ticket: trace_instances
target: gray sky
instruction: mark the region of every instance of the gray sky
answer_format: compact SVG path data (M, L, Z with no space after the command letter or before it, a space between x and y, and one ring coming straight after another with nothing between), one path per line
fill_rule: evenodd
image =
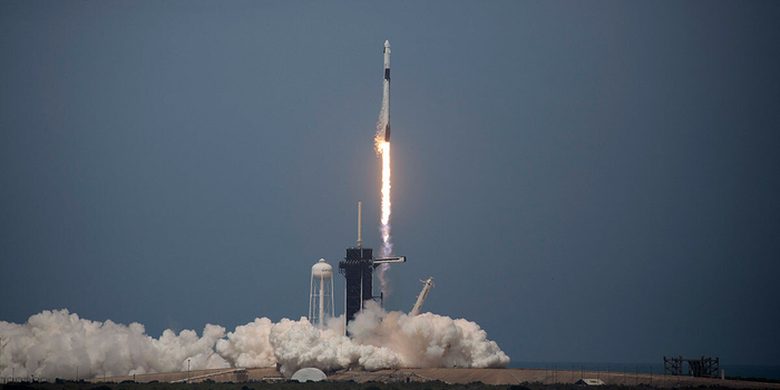
M356 202L364 201L364 243L379 248L379 161L371 146L381 101L383 41L392 43L393 231L396 252L410 261L391 270L394 292L386 302L387 309L409 311L421 286L418 279L434 276L436 285L423 309L478 322L514 361L662 362L662 355L719 356L722 363L779 364L780 184L780 3L771 1L425 2L168 2L0 1L0 262L0 319L19 323L44 309L66 308L92 320L142 323L155 338L166 328L201 330L206 322L233 328L260 316L297 318L307 313L310 266L323 256L335 267L355 238ZM336 275L337 311L343 310L343 276Z

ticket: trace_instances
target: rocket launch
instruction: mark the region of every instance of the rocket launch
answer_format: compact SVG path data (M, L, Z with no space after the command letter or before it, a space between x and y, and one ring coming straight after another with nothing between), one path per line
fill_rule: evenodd
M385 117L384 138L385 143L390 141L390 135L389 110L389 96L390 74L390 56L391 52L390 45L388 40L386 40L384 46L384 71L383 94L383 103L386 102L386 108L384 112Z
M389 143L391 130L390 126L389 113L390 73L390 58L391 50L389 42L386 40L384 44L383 53L383 93L382 104L379 117L377 124L377 132L375 138L375 146L379 154L382 154L381 147L381 143Z
M381 257L387 257L392 256L392 246L390 231L391 200L390 195L391 184L390 143L389 99L390 85L390 57L391 51L389 41L385 41L383 52L383 93L382 104L377 124L377 129L374 141L376 150L382 159L381 213L380 230L382 237L382 246L380 252ZM378 269L377 274L380 280L382 293L386 296L390 293L387 279L384 273L390 268L389 264L382 264Z
M0 320L3 362L0 372L2 378L78 378L79 366L86 377L112 376L183 371L191 366L194 370L236 367L277 367L288 378L301 367L315 367L325 370L337 370L357 367L372 371L387 368L418 367L468 367L477 368L506 367L511 361L495 342L487 339L485 331L475 322L429 313L419 313L422 303L416 304L412 315L396 312L386 312L368 296L364 310L357 312L351 329L352 339L346 336L346 321L327 321L322 327L312 323L304 317L297 321L284 318L275 323L266 317L257 318L252 322L238 326L231 332L219 325L206 324L200 336L194 330L165 330L158 339L148 335L140 322L125 325L108 320L101 322L84 319L66 310L47 310L32 316L23 325ZM375 138L376 151L382 158L381 210L382 258L393 257L390 230L390 132L389 115L390 43L384 43L383 98ZM390 265L384 258L378 269L384 295L388 295L386 281L383 274Z

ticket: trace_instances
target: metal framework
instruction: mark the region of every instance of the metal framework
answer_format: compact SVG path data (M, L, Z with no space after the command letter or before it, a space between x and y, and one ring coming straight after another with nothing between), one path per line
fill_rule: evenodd
M368 300L377 300L382 303L382 293L378 296L373 296L373 269L378 266L384 263L401 263L406 261L406 257L395 257L373 258L373 250L369 248L355 247L346 248L346 255L345 259L339 263L339 272L345 276L345 325L352 321L355 317L364 307L364 302Z
M345 288L345 306L346 322L352 321L357 313L361 311L365 300L374 299L373 294L373 250L369 248L355 247L346 248L346 256L344 260L339 263L339 272L344 275L346 279Z
M682 356L668 358L664 356L664 374L683 376L684 375L696 377L713 378L717 378L719 371L719 358L706 358L703 356L699 359L683 359ZM683 373L683 363L688 363L688 368L687 373Z
M363 308L366 300L379 300L381 305L382 298L382 294L377 297L373 296L373 269L378 266L384 263L401 263L406 262L406 257L388 257L374 258L372 248L362 248L362 202L358 202L358 230L357 247L346 247L346 255L344 260L339 263L339 272L345 276L345 325L348 325Z
M424 285L420 293L417 297L416 301L412 309L409 314L410 317L419 315L419 314L431 288L435 286L433 282L433 277L429 277L426 281L420 280Z

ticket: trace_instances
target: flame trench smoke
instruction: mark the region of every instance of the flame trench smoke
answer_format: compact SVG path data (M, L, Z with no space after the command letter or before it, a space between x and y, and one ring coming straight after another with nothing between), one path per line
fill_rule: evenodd
M76 379L77 369L81 379L188 370L188 359L192 370L239 367L246 368L273 367L278 364L282 373L288 378L300 368L309 367L331 370L357 367L369 370L408 367L465 367L482 368L507 366L510 360L476 323L429 313L411 317L399 312L386 312L371 300L366 307L349 326L352 339L344 335L344 318L330 318L326 328L319 328L304 317L297 321L284 318L276 323L263 316L228 333L223 326L207 324L200 337L194 330L183 330L179 334L167 329L156 339L146 334L144 326L138 323L127 325L83 319L67 310L44 311L30 317L25 325L0 321L0 339L2 343L2 362L0 374L3 378L29 379L31 374L40 379Z

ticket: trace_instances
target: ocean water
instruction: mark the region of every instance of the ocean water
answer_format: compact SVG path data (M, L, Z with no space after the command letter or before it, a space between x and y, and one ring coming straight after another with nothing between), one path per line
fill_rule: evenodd
M604 371L634 373L664 374L664 363L606 363L560 362L512 362L509 367L514 368L541 369L574 370L597 371ZM751 365L729 364L721 364L720 369L725 370L725 376L730 377L739 376L745 378L765 378L769 379L780 380L780 366L776 365ZM687 369L687 365L684 365L684 369Z

